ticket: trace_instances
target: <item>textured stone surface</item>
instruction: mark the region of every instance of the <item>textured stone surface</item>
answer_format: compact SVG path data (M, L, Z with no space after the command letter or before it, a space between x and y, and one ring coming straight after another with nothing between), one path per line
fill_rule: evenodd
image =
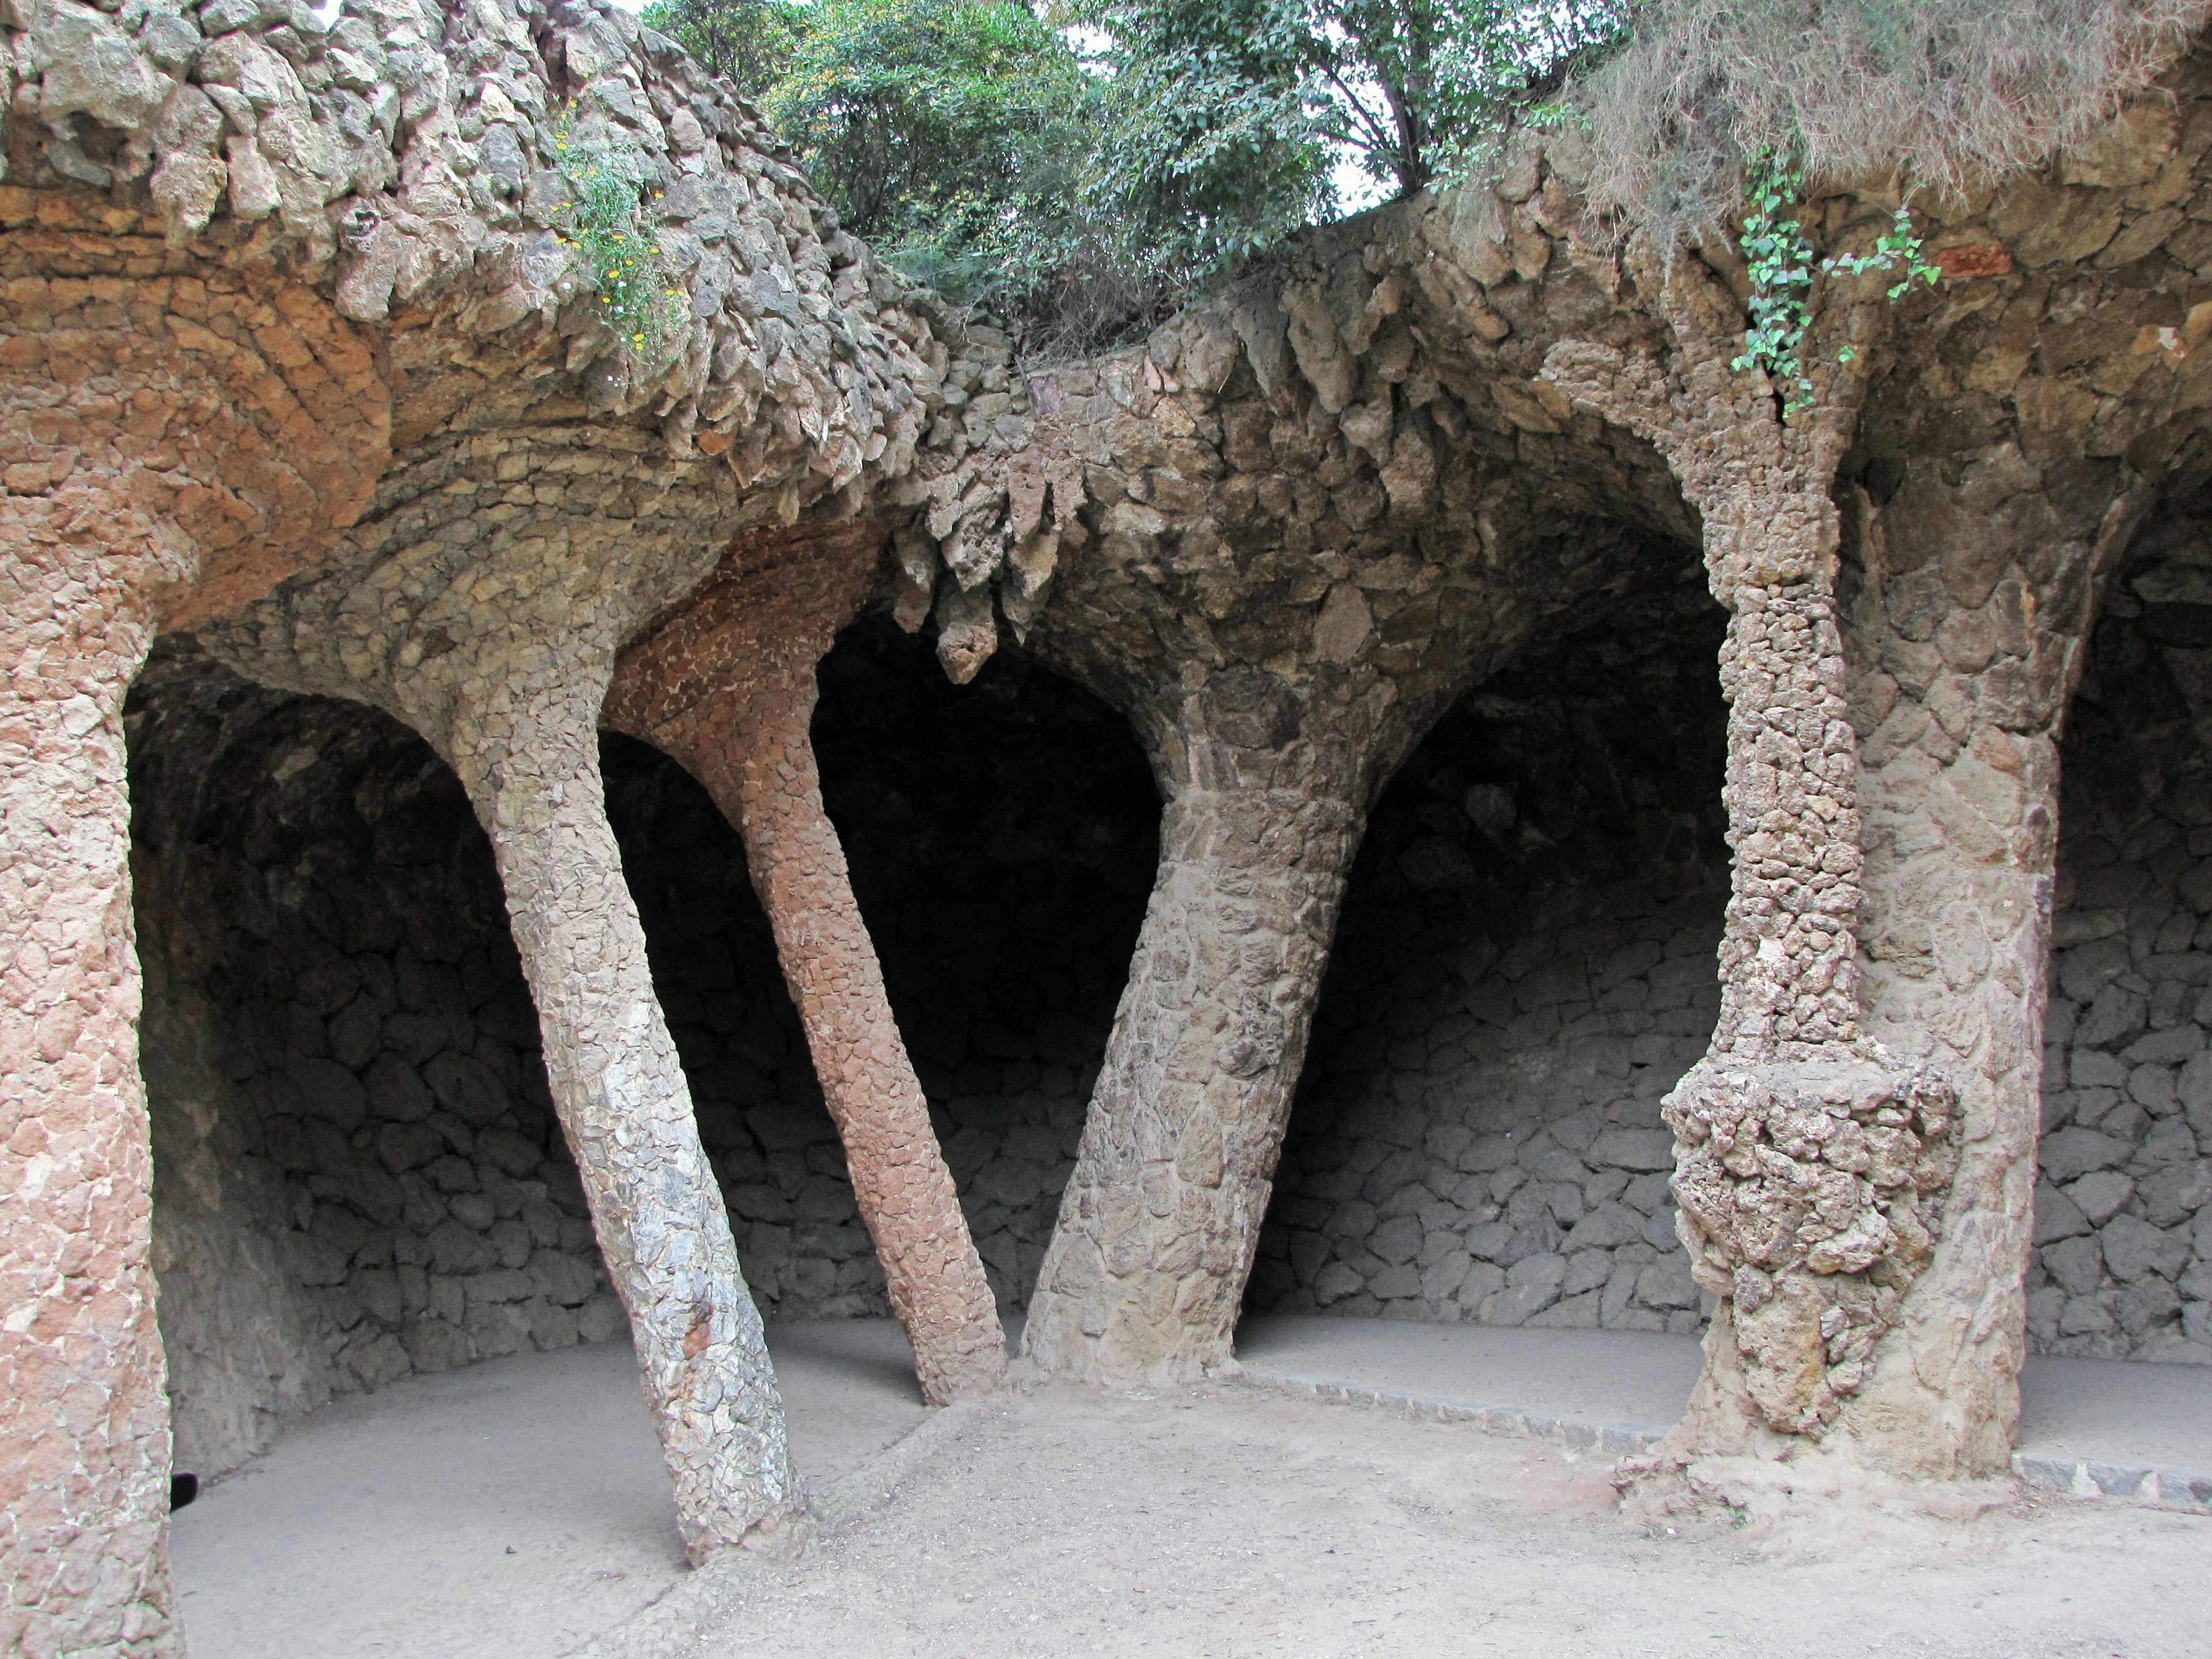
M2033 1352L2212 1364L2212 1059L2206 1058L2205 957L2196 945L2205 888L2197 847L2206 845L2206 703L2195 629L2203 604L2203 523L2193 502L2146 530L2109 593L2059 755L2064 775L2043 1073L2042 1176L2034 1196L2035 1258L2027 1273L2027 1340Z
M695 1544L727 1541L788 1498L772 1382L602 803L596 725L618 651L682 606L741 536L860 525L891 540L899 620L933 623L945 668L977 683L1003 631L1127 716L1165 797L1158 884L1031 1312L1032 1356L1105 1381L1193 1373L1225 1358L1354 849L1384 781L1466 692L1699 545L1729 622L1728 803L1735 860L1713 1051L1674 1095L1693 1264L1718 1298L1705 1386L1675 1450L1829 1449L1930 1474L2001 1468L2025 1331L2060 722L2103 592L2139 534L2199 489L2212 251L2194 214L2212 131L2199 58L2063 162L1924 220L1950 285L1894 308L1831 284L1812 345L1822 405L1784 428L1757 382L1731 373L1743 276L1723 250L1658 264L1585 233L1574 136L1516 151L1509 186L1415 200L1307 238L1224 295L1100 362L1018 374L1003 335L952 319L845 236L744 108L658 37L598 5L354 0L331 23L242 3L183 14L46 2L0 15L14 79L0 225L7 294L4 552L20 646L8 869L64 896L22 905L8 948L10 1103L70 1087L91 1115L60 1164L34 1149L75 1107L21 1107L4 1143L52 1201L8 1239L9 1480L47 1507L8 1509L9 1640L28 1651L160 1652L170 1644L159 1548L160 1376L146 1323L145 1118L133 1091L135 979L122 894L119 700L156 619L272 686L375 704L448 760L486 826L540 1016L547 1077L635 1329ZM2078 947L2067 1091L2120 1090L2153 1121L2134 1139L2103 1109L2052 1121L2039 1326L2166 1330L2199 1304L2185 1024L2129 923ZM675 290L659 337L616 337L558 240L576 155L600 153L635 173ZM1570 1300L1574 1258L1542 1249L1505 1266L1499 1310L1536 1316ZM1875 193L1812 204L1826 244L1866 243L1890 210ZM1429 1243L1408 1214L1376 1218L1375 1258L1397 1290ZM2198 649L2188 580L2168 572L2139 616ZM1030 1215L1048 1184L986 1166L974 1182ZM302 1066L309 1098L352 1112L337 1072ZM64 1003L86 1011L74 1047L38 1036ZM114 1267L86 1298L78 1249ZM64 1370L76 1319L95 1340Z
M1450 215L1424 204L1315 238L1291 258L1157 332L1143 349L1036 380L1038 528L1012 556L1014 569L1054 573L1049 604L1030 618L1015 580L1006 615L1033 650L1125 710L1146 746L1165 797L1159 878L1024 1341L1047 1367L1112 1381L1194 1374L1225 1360L1343 888L1373 794L1445 707L1577 605L1628 584L1688 527L1654 457L1515 386L1516 363L1466 324L1484 307ZM1572 276L1548 293L1524 286L1512 296L1530 327L1608 304L1597 283Z

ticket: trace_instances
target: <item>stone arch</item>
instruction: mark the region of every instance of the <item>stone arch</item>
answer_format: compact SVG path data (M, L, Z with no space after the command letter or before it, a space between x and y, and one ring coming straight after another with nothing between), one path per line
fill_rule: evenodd
M281 1423L342 1393L524 1349L609 1338L626 1325L593 1237L584 1194L546 1090L538 1022L516 958L489 844L458 781L418 737L365 706L250 687L177 640L159 647L131 702L137 903L146 992L141 1047L155 1147L154 1243L178 1468L217 1475L262 1449Z

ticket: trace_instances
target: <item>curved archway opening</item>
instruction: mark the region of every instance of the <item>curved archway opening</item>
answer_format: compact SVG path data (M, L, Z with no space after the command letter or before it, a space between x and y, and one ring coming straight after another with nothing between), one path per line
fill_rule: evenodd
M1714 666L1726 619L1692 567L1672 586L1532 651L1457 703L1418 748L1378 801L1354 872L1246 1304L1247 1310L1498 1324L1695 1331L1704 1316L1672 1225L1672 1139L1658 1121L1659 1099L1705 1049L1719 1004L1715 954L1729 879L1723 809L1726 718Z

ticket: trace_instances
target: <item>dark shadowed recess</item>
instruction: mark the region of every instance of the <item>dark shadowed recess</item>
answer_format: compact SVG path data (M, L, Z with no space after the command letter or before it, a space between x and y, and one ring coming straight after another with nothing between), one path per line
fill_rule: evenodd
M1011 651L1000 651L968 687L949 684L927 638L907 636L880 615L851 627L820 667L822 700L814 728L826 804L847 847L859 903L882 957L890 1000L917 1066L988 1268L1003 1304L1025 1301L1050 1232L1157 866L1159 801L1145 758L1125 720L1096 696Z
M1641 597L1593 626L1536 648L1455 706L1414 753L1378 802L1353 874L1247 1304L1254 1309L1501 1322L1694 1329L1698 1302L1674 1234L1658 1099L1704 1050L1717 1008L1716 950L1729 882L1724 811L1725 714L1715 664L1726 620L1694 571L1672 586Z

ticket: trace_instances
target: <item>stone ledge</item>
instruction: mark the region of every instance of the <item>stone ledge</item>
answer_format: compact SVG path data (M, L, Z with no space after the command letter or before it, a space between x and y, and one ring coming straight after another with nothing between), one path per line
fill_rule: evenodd
M1487 1433L1539 1440L1576 1452L1590 1451L1617 1458L1647 1451L1657 1444L1666 1431L1619 1424L1597 1424L1516 1407L1451 1401L1271 1372L1248 1365L1242 1367L1241 1380L1255 1387L1296 1396L1398 1411L1419 1420L1468 1423Z
M1520 1407L1455 1401L1278 1373L1246 1365L1240 1379L1251 1386L1291 1395L1400 1412L1419 1420L1468 1424L1486 1433L1540 1441L1570 1450L1624 1458L1650 1450L1666 1431L1620 1424L1600 1424ZM2052 1457L2015 1452L2011 1463L2014 1476L2031 1489L2084 1498L2111 1498L2132 1503L2212 1510L2212 1476L2108 1461Z
M2044 1456L2016 1452L2011 1461L2014 1474L2030 1488L2087 1498L2108 1498L2136 1504L2178 1506L2212 1511L2212 1474L2194 1474L2107 1461Z

